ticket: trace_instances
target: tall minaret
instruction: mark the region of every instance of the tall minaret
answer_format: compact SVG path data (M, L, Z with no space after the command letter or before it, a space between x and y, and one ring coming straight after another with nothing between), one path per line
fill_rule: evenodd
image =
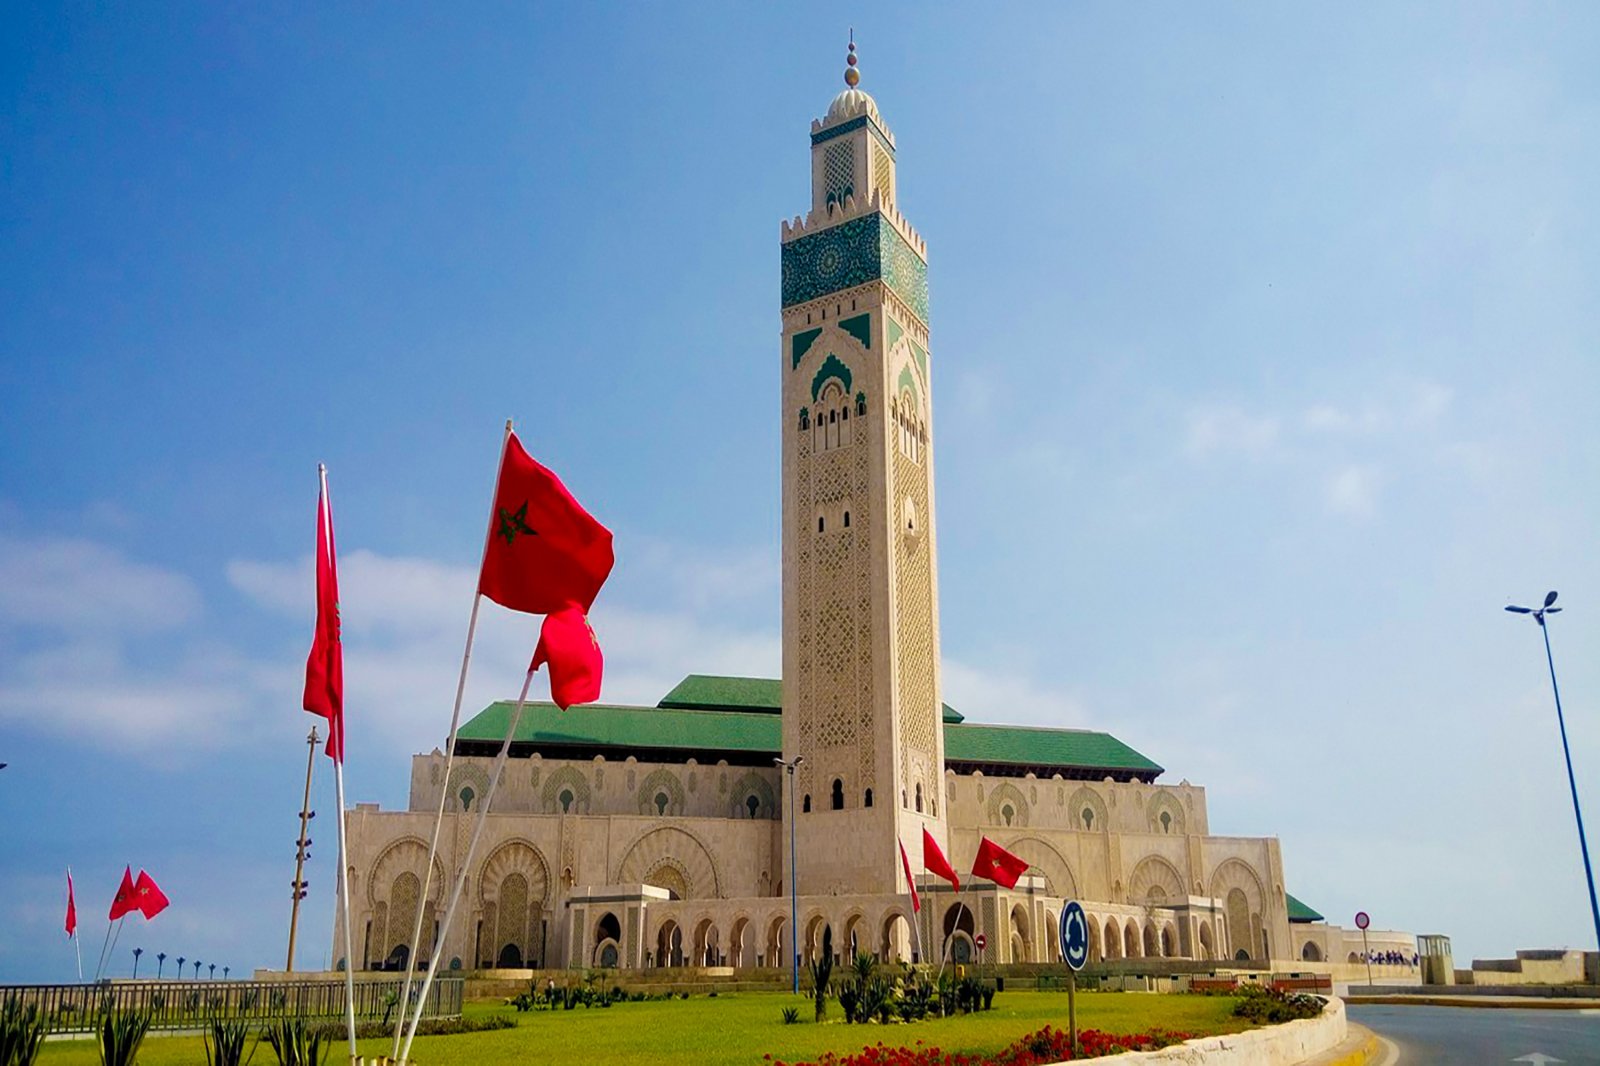
M945 843L943 771L925 244L896 209L895 143L871 96L861 90L854 43L850 43L845 89L811 127L811 209L782 227L783 675L784 758L805 757L796 774L799 891L803 895L905 892L895 841L900 836L916 862L923 826Z

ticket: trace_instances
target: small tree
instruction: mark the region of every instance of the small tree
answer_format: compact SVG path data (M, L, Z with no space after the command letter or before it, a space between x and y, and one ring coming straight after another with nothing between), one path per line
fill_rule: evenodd
M821 952L819 957L812 960L809 966L812 979L815 1021L820 1022L825 1019L828 990L833 968L831 927L825 927Z

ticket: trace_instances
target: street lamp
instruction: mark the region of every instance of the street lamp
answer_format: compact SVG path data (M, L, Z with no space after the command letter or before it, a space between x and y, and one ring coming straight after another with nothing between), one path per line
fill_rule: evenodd
M1558 718L1558 722L1580 844L1580 850L1583 860L1597 943L1600 947L1600 905L1597 901L1593 872L1591 866L1567 737L1545 616L1560 612L1562 608L1553 606L1557 598L1557 592L1552 590L1544 598L1542 608L1534 609L1513 605L1506 606L1505 610L1516 614L1531 615L1540 627L1544 643Z
M157 954L158 962L158 981L161 977L164 965L164 961L167 956L165 952L160 952Z
M804 756L797 755L790 761L774 756L774 763L784 768L789 778L791 859L789 871L789 881L791 889L791 932L793 993L799 995L799 959L797 905L796 833L795 794L795 770L805 761Z
M133 977L136 981L137 976L139 961L144 949L137 947L131 950L134 958Z

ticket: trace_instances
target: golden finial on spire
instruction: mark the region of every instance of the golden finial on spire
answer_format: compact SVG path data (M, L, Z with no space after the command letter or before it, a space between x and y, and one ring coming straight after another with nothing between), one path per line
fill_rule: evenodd
M853 41L853 27L850 31L847 59L847 68L844 74L844 80L850 88L856 87L860 80L860 74L856 68L858 62Z

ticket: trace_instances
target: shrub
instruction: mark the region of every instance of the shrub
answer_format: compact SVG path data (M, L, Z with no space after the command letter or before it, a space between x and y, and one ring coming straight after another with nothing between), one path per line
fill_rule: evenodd
M272 1022L265 1028L265 1038L273 1049L281 1066L321 1066L331 1047L333 1033L325 1026L311 1024L305 1018L281 1018Z
M249 1024L242 1020L232 1020L214 1019L210 1025L208 1033L202 1034L207 1066L243 1066L251 1060L260 1043L260 1037L251 1045L249 1055L245 1055L245 1045L251 1031Z
M102 1015L99 1027L99 1041L102 1066L132 1066L151 1023L150 1013L138 1011L118 1012L107 1011Z
M1258 1024L1272 1024L1318 1017L1324 1009L1323 1001L1317 997L1301 993L1286 992L1259 985L1250 984L1241 986L1239 990L1241 997L1234 1009L1234 1015Z
M798 1008L790 1007L784 1007L782 1011L783 1024L788 1025L798 1024L799 1012Z
M30 1005L24 1008L15 998L7 999L0 1011L0 1066L32 1066L37 1056L46 1031L46 1020L37 1007Z

